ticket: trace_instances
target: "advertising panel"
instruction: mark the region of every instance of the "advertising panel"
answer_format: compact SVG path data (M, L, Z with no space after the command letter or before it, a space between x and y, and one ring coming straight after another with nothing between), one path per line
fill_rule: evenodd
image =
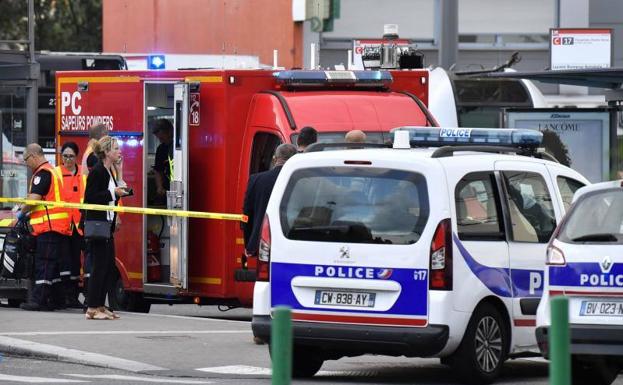
M505 128L522 128L539 130L544 133L544 146L564 164L564 157L568 158L571 168L579 172L593 183L609 180L610 160L610 122L608 109L506 109L504 113Z
M609 68L612 64L612 29L550 29L550 70L565 70L595 68Z

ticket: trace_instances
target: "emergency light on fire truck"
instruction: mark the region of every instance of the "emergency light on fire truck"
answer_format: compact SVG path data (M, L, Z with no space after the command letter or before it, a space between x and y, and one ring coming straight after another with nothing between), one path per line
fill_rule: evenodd
M149 69L156 70L165 69L165 55L149 55L147 58L147 68Z
M544 135L539 131L527 129L493 129L471 128L441 128L419 127L400 127L393 130L394 136L394 148L403 148L407 144L402 144L398 136L400 132L408 132L409 142L408 147L427 147L448 146L485 145L501 147L526 148L534 149L540 146Z
M359 70L353 71L324 71L320 70L314 71L294 70L283 71L275 72L274 75L278 83L290 87L310 87L314 86L321 87L325 87L333 85L338 86L371 87L388 87L393 81L392 75L386 71L363 71Z

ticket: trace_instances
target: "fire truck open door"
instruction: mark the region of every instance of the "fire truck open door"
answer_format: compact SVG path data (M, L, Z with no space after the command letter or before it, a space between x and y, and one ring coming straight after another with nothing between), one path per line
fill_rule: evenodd
M189 85L185 83L179 83L174 85L174 146L171 179L171 190L167 192L167 208L174 210L188 210L188 157L188 125L189 103ZM183 290L188 288L188 217L170 217L170 283Z

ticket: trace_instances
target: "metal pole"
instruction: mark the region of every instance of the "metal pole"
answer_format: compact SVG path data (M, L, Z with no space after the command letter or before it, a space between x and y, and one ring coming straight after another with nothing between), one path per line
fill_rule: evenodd
M272 385L288 385L291 383L292 369L292 330L291 313L290 308L281 306L274 309L271 334L272 381Z
M442 25L436 27L440 34L439 38L438 65L447 70L453 65L457 63L458 51L458 0L440 0L439 7L439 11L440 17L436 17L435 19L437 23L441 23Z
M28 23L29 57L28 61L29 65L29 79L27 80L26 93L26 138L27 144L38 142L38 81L39 76L38 69L35 58L35 34L34 11L34 0L28 0Z
M571 379L570 337L569 329L568 308L568 299L562 296L558 296L551 299L551 326L549 335L550 357L550 385L571 385Z
M29 51L29 58L31 63L35 61L35 54L34 43L35 37L34 14L34 0L28 0L28 29Z

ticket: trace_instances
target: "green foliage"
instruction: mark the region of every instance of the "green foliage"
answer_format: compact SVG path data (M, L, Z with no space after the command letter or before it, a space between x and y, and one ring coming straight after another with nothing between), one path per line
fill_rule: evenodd
M35 16L35 50L98 52L102 50L102 0L34 0ZM28 0L0 0L0 40L26 40L28 36Z

